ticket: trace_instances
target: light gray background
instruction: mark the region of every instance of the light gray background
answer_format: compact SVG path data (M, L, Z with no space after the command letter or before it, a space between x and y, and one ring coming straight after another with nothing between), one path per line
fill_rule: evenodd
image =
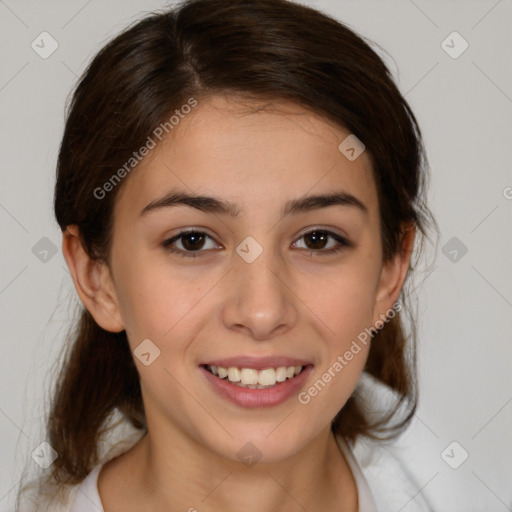
M383 55L416 114L423 131L432 170L429 200L442 232L433 272L420 276L420 360L421 398L418 413L409 431L402 437L403 456L417 477L421 490L433 503L436 511L497 512L512 510L512 347L510 331L512 314L512 222L511 122L512 106L512 1L391 1L319 0L306 2L327 11L385 49L391 56ZM20 470L30 460L30 452L41 442L40 421L52 363L60 351L75 299L72 283L60 251L60 233L52 216L52 197L56 157L63 130L65 100L89 60L108 39L145 12L165 6L166 2L134 0L44 1L0 0L0 94L1 152L0 227L2 237L0 295L2 338L0 365L0 511L11 510ZM44 60L31 48L31 42L45 30L58 41L58 50ZM446 53L440 43L455 30L470 44L467 50L455 60ZM441 250L453 236L468 248L468 252L455 263ZM42 262L31 249L45 236L58 248L57 254ZM452 469L440 455L452 441L459 443L448 458L454 465L466 450L470 457L457 469ZM456 51L461 41L448 42Z

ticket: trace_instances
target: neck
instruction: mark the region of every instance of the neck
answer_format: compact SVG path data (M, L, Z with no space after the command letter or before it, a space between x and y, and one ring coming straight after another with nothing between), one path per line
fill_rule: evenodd
M334 502L342 510L357 511L357 491L351 471L337 444L335 437L329 429L325 430L300 450L287 459L272 463L258 462L251 467L239 461L226 460L186 436L179 438L166 436L163 432L154 432L150 432L130 451L131 483L125 480L136 501L144 504L144 508L153 510L202 512L211 511L241 509L247 512L255 512L263 510L305 510L309 512L324 511L331 508Z

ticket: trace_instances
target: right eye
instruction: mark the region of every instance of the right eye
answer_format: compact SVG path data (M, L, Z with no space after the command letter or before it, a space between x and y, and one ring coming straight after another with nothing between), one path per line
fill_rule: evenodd
M162 246L171 252L176 253L184 257L196 257L200 255L193 252L206 252L201 250L205 244L205 240L209 239L213 241L213 238L203 232L196 230L186 230L181 232L177 235L163 242ZM177 248L173 245L177 242L181 243L182 248Z

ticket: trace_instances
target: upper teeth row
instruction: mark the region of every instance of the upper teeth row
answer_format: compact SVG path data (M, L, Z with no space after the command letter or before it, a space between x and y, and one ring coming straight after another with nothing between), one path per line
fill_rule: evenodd
M282 382L289 378L293 377L301 372L303 366L297 366L270 368L258 371L257 369L231 367L227 368L219 366L207 365L212 373L222 378L228 377L229 381L234 382L240 382L245 385L273 385L277 382Z

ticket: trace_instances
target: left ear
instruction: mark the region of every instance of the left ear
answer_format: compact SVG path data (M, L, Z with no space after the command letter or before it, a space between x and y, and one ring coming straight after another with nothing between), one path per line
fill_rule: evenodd
M404 226L401 237L400 247L396 254L382 268L378 286L376 291L375 300L373 311L373 326L377 320L382 320L381 315L385 315L392 307L398 299L406 278L412 253L416 231L414 224L411 223Z

